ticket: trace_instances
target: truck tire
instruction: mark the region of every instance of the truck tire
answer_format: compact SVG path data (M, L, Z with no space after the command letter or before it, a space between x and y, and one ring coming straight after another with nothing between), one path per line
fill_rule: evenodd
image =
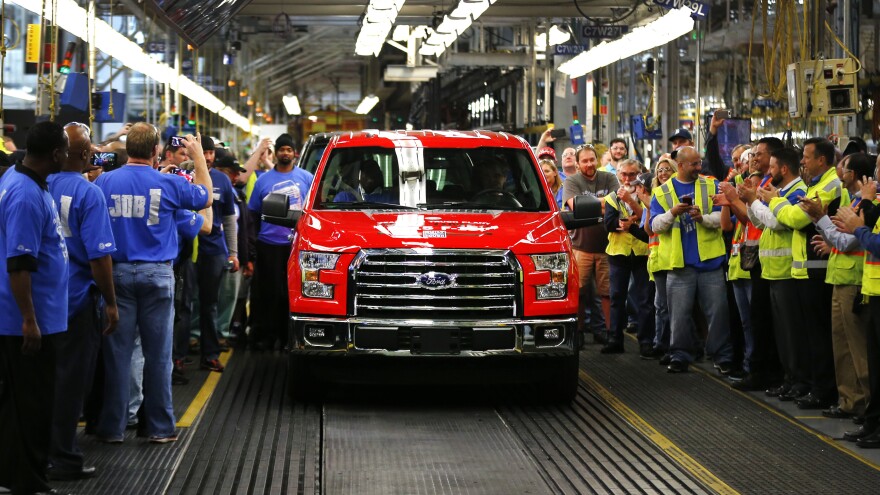
M547 401L554 403L566 404L572 402L575 398L578 386L579 376L579 357L576 355L559 358L552 365L551 369L548 370L547 378L544 384L545 397Z
M319 399L320 385L316 382L316 378L310 367L310 359L306 356L302 356L294 354L289 354L288 377L288 392L290 397L293 402L310 402Z

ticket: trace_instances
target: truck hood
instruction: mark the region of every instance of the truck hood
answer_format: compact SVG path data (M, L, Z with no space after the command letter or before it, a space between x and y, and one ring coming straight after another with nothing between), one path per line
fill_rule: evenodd
M563 251L563 245L570 240L557 212L511 212L501 211L461 212L439 211L399 211L395 212L366 210L362 211L306 211L297 226L302 249L337 252L355 252L363 248L425 248L448 249L509 249L515 253L522 254Z

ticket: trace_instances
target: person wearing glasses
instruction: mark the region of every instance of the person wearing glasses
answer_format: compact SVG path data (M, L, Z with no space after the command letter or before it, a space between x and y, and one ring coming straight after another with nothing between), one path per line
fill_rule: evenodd
M667 371L671 373L686 372L695 355L692 315L694 303L697 298L708 323L707 354L724 375L732 371L732 347L730 342L726 282L722 268L727 254L720 227L721 207L712 202L717 189L717 181L700 176L702 161L699 154L693 147L682 147L677 154L678 174L655 190L651 205L652 230L660 235L659 249L662 268L669 270L667 277L667 296L671 320L670 359Z
M579 272L580 302L578 328L584 333L589 326L597 343L606 343L607 326L606 322L610 321L610 276L606 251L608 240L607 232L603 224L571 230L573 256ZM612 174L598 169L599 157L596 149L588 144L577 148L575 157L578 167L578 172L566 178L563 187L563 203L572 209L572 199L578 195L587 194L601 200L604 212L604 197L620 188L617 178ZM589 306L590 318L587 323L585 310ZM598 302L594 296L599 295Z
M605 170L611 173L616 173L621 163L626 159L628 152L626 141L621 138L615 138L610 141L608 153L611 160L605 165Z
M647 264L647 269L654 282L655 332L653 349L650 355L641 357L661 358L661 364L665 366L669 364L671 357L668 352L671 331L666 290L667 269L661 264L659 247L660 236L651 229L651 212L649 207L645 209L644 228L650 237L648 243L649 252ZM656 165L655 174L651 184L651 191L655 190L677 173L677 163L670 158L661 158ZM651 205L651 194L641 199L645 205Z
M569 147L564 149L561 158L561 169L560 173L564 181L566 177L577 174L577 163L575 158L576 152L575 148Z
M610 285L611 303L610 332L607 344L599 351L604 354L624 353L623 333L627 325L627 300L631 288L637 315L637 335L640 347L640 354L649 358L653 352L654 328L652 317L652 308L649 297L649 279L647 270L648 236L641 224L644 207L639 198L639 189L645 189L638 177L642 166L638 161L628 159L619 163L616 174L622 186L605 197L606 205L604 219L605 227L608 232L608 245L606 249L610 271ZM631 277L634 282L630 288Z

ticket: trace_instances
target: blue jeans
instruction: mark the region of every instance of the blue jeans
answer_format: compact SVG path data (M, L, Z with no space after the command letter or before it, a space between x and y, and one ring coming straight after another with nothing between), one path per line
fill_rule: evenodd
M668 306L667 301L667 277L668 271L658 271L653 274L655 283L655 295L654 299L655 311L655 326L654 347L661 350L665 351L669 349L670 330L670 323Z
M694 337L692 317L694 301L698 299L701 308L707 320L709 330L705 349L707 356L717 364L732 362L732 346L730 342L726 282L723 271L719 269L707 272L699 272L690 266L670 271L667 276L667 297L671 322L670 351L674 360L690 363L694 361Z
M616 255L607 257L610 269L611 321L609 343L623 343L623 330L628 325L627 304L628 297L634 299L638 317L638 339L640 344L652 344L654 329L652 318L652 309L649 298L649 281L647 269L647 256L631 256Z
M200 345L202 360L212 360L219 358L220 350L218 331L216 325L218 310L218 300L222 279L226 273L227 261L226 255L206 255L200 254L195 265L198 285L198 301L200 340Z
M732 281L733 290L739 313L743 330L744 344L743 370L749 373L751 356L754 350L754 337L751 326L751 304L752 284L751 280L745 279Z
M130 396L131 365L135 336L139 334L144 355L143 406L147 435L165 437L175 433L175 419L173 411L171 389L173 313L173 299L174 277L170 263L139 263L115 263L113 273L120 319L116 332L104 338L105 383L104 388L104 403L96 430L97 435L110 439L122 439L128 419L128 408Z

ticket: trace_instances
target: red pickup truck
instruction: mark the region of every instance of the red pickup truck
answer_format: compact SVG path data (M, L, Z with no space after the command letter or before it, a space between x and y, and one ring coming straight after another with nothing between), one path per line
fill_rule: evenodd
M577 280L568 229L600 222L602 208L594 198L578 197L573 211L559 212L528 143L513 134L479 131L368 131L335 135L324 152L302 210L291 209L287 196L271 195L264 200L263 220L291 227L293 243L288 269L291 322L289 333L290 391L294 399L310 399L321 387L318 365L365 357L427 359L434 356L515 361L528 371L521 380L540 380L542 388L553 400L572 400L577 387L579 337L576 330Z

